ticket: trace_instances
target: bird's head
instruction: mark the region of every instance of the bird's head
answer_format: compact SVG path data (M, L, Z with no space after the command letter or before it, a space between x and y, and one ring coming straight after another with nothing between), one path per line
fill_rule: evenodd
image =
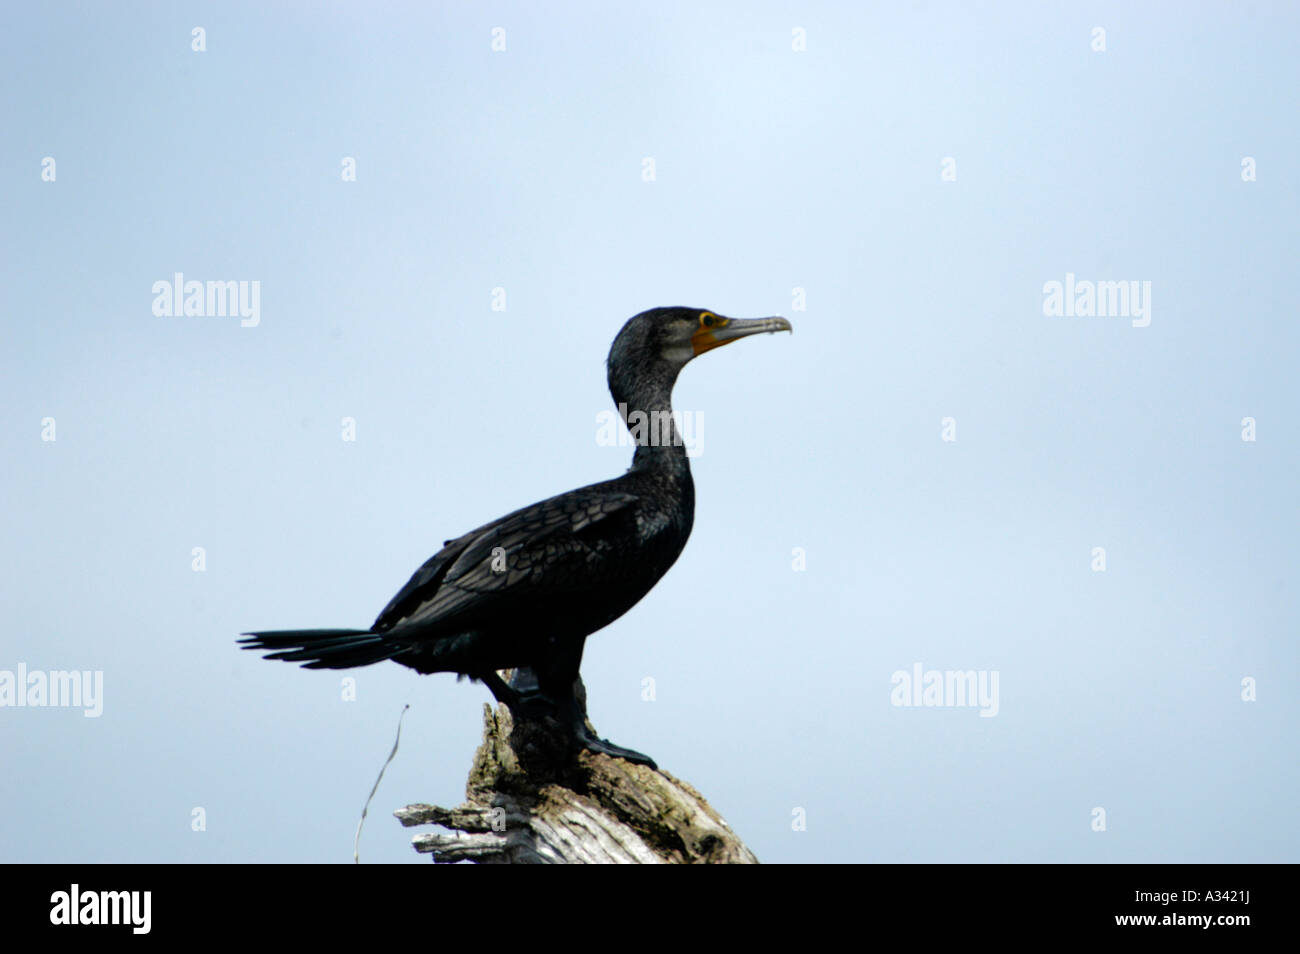
M783 317L747 319L729 318L707 309L682 307L664 307L649 310L636 315L625 324L611 347L608 364L609 385L618 401L627 396L630 383L637 378L654 378L670 387L680 369L697 356L738 339L763 332L792 331L791 323Z

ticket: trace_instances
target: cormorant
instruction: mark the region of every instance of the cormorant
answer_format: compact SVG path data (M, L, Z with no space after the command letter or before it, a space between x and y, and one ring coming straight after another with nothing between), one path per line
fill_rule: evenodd
M518 715L554 714L578 747L654 766L652 759L593 736L576 705L573 691L586 638L622 615L645 595L677 559L692 529L695 493L686 452L672 420L671 393L680 369L701 353L755 333L793 330L786 318L732 319L704 309L674 307L648 310L628 320L613 342L607 364L609 390L637 445L630 470L622 476L565 493L523 508L448 542L417 571L366 630L314 629L244 633L243 649L273 650L266 658L300 662L308 669L358 667L390 659L424 673L455 672L483 682ZM496 670L533 670L535 681L508 687Z

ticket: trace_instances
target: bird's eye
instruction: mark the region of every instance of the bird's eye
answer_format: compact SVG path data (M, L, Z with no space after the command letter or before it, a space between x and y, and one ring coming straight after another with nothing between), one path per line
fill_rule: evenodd
M704 327L714 327L716 323L716 316L708 312L703 312L700 317L700 324Z

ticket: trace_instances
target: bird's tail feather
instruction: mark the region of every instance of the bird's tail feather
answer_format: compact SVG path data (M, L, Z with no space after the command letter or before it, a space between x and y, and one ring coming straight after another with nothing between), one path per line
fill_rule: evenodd
M337 669L364 666L393 658L410 650L410 644L370 630L327 629L269 631L241 634L246 638L239 640L245 650L275 650L263 658L302 663L303 668L316 669Z

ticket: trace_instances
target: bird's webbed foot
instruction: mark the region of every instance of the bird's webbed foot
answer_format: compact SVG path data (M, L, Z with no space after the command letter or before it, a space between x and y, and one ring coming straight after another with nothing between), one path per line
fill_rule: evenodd
M642 753L616 745L597 736L587 728L585 720L579 720L573 727L573 740L577 747L593 752L623 759L633 763L645 765L657 771L657 763L650 757Z
M592 752L626 760L633 763L646 765L652 769L657 770L657 765L653 759L642 753L616 745L596 735L589 726L583 708L579 706L575 697L571 695L560 703L560 713L562 722L568 725L571 743L576 750L585 749Z
M583 706L579 702L571 687L567 693L556 694L543 689L533 670L528 668L519 668L512 672L509 685L493 671L478 676L493 693L497 701L506 705L517 723L522 722L542 723L550 719L559 725L561 737L567 737L570 749L574 753L583 750L619 758L657 770L657 763L645 754L619 746L597 736L587 723ZM553 683L548 688L555 690Z

